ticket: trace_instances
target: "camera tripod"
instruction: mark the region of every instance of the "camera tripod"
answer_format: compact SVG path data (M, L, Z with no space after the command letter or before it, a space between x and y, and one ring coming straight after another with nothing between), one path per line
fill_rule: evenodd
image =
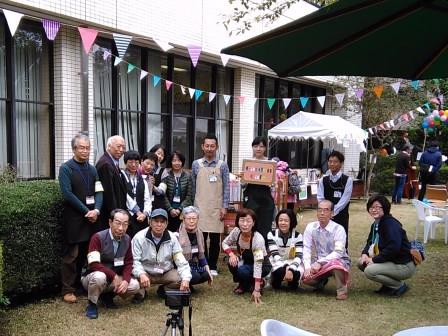
M170 326L171 326L171 336L176 336L176 328L178 328L181 336L184 336L184 328L183 311L184 310L180 309L176 312L171 312L167 314L166 326L164 330L161 335L161 336L165 336L167 333Z

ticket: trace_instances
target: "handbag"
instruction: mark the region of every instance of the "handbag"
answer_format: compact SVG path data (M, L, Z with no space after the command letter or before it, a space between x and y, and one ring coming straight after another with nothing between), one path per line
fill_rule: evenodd
M415 265L420 265L425 259L425 250L424 246L420 241L416 240L412 240L411 242L410 240L411 247L410 251L413 261Z

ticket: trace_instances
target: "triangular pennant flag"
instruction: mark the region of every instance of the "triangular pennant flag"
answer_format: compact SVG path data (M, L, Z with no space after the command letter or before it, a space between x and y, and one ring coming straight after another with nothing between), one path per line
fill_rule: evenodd
M406 122L409 121L409 117L407 112L406 114L404 114L401 116L402 120Z
M250 97L245 100L250 103L249 104L249 105L254 106L257 101L257 98L251 97Z
M211 103L214 99L216 95L217 94L213 92L209 92L209 103Z
M115 66L119 65L122 60L120 57L115 57L114 63L114 67Z
M268 98L267 101L269 109L273 109L272 108L274 104L276 99L274 98Z
M15 33L22 17L23 17L23 14L8 10L4 9L3 8L3 12L4 14L10 30L11 35L14 36Z
M109 50L105 49L103 49L103 60L107 60L108 57L111 56L111 52Z
M94 44L92 50L93 53L96 53L99 49L100 51L100 47L96 44Z
M195 100L198 101L203 92L202 90L196 89L195 94Z
M131 72L135 69L135 65L134 65L130 63L128 63L127 73L129 74Z
M400 81L390 84L396 94L398 94L401 84L401 81Z
M224 100L226 105L229 103L231 96L229 95L223 95Z
M48 39L53 41L55 38L60 28L60 23L56 21L44 19L42 19L42 22L44 30Z
M116 33L113 33L113 36L116 46L119 56L123 58L125 55L129 45L132 39L132 36L125 35Z
M161 79L161 77L159 76L153 75L153 86L156 87L160 81Z
M415 117L413 111L410 111L409 113L409 117L410 116L412 120L416 118Z
M149 73L141 69L140 70L140 80L144 79L148 74Z
M378 85L374 87L373 90L375 94L378 98L381 98L382 93L384 89L384 86L382 85Z
M374 133L373 129L371 128L368 129L368 130L371 135L375 134Z
M98 32L97 30L88 28L78 27L79 32L81 37L84 49L87 54L89 53L92 46L97 36Z
M174 47L172 46L167 42L163 41L162 41L158 39L154 39L154 40L161 49L165 52L166 52L171 49Z
M165 80L165 86L167 91L171 89L170 88L172 84L172 82L167 80Z
M346 93L338 93L340 94L335 94L335 97L340 106L341 107L342 107L345 94Z
M180 87L182 94L184 94L185 96L186 92L186 88L182 85L180 85Z
M384 124L386 128L390 128L390 125L389 121L386 121Z
M419 80L415 80L411 81L411 84L414 89L414 90L418 90L419 84Z
M425 114L424 110L420 107L416 108L417 112L422 113L420 114Z
M226 66L228 62L231 57L230 55L222 54L220 54L222 63L224 67Z
M364 93L364 89L363 88L359 88L355 90L355 95L360 101L362 98Z
M444 96L445 95L441 94L439 95L438 96L438 97L440 101L440 102L443 106L444 102Z
M395 121L394 120L390 120L389 123L391 126L391 127L395 127Z
M380 124L379 126L378 124L378 128L383 129L381 130L385 130L384 124Z
M302 107L305 108L305 106L306 106L309 99L308 97L300 97L300 102Z
M323 108L325 104L326 96L320 96L316 97L321 107Z
M240 105L243 105L246 97L244 96L239 96L238 98Z
M200 46L193 45L189 45L187 46L190 57L194 67L196 67L197 64L202 50L202 47Z
M426 103L422 106L426 109L430 109L430 107L429 103Z
M287 109L291 101L291 98L283 98L282 101L283 99L284 108Z
M188 88L189 94L190 94L190 98L192 99L194 95L196 90L193 88Z

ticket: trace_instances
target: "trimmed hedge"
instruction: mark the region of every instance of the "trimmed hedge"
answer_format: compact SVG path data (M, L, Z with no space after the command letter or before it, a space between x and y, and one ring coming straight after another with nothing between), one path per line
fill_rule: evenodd
M3 295L3 282L2 282L4 270L3 257L3 245L1 241L0 242L0 307L8 304L8 300Z
M3 285L4 293L9 296L14 296L38 292L44 289L55 290L60 284L60 255L62 238L61 231L62 198L57 181L27 181L29 182L2 183L0 187L0 238L3 242L3 256L4 260Z

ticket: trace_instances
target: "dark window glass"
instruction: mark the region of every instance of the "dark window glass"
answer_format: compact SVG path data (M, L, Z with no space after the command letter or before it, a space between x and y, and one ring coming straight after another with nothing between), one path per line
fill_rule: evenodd
M191 87L190 76L191 78L190 67L191 62L187 59L175 58L174 60L173 77L173 82L177 84L172 88L174 93L173 98L173 114L178 115L192 115L191 106L191 100L189 90L187 89ZM183 87L182 89L181 84Z
M204 117L213 118L212 109L212 104L209 103L209 97L207 93L212 90L212 68L210 65L202 64L198 64L196 68L196 78L195 89L203 90L203 92L197 101L194 96L194 100L196 105L197 112L196 110L197 116Z

